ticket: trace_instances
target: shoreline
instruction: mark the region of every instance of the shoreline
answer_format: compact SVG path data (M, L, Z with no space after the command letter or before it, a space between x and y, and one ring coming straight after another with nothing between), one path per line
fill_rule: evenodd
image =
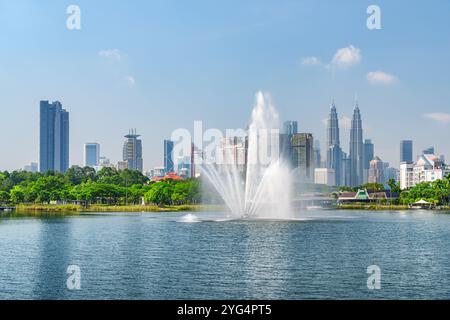
M5 212L1 212L0 216L12 214L37 216L38 215L77 215L85 213L106 212L151 212L155 213L174 212L181 212L220 211L226 210L222 205L207 205L203 204L162 206L152 205L101 205L91 205L84 207L80 205L31 204L17 205L13 211ZM350 210L373 211L416 211L416 209L412 209L405 205L355 204L341 204L341 205L325 208L329 210ZM442 208L424 209L434 212L441 212L450 211L450 207L440 207ZM307 210L305 208L298 210Z
M201 211L218 211L224 208L218 205L201 205L197 204L193 205L174 205L168 206L146 205L119 205L115 206L111 205L90 205L86 207L79 205L50 205L46 204L32 205L21 205L17 205L13 211L5 212L5 214L31 214L36 215L43 214L68 215L76 215L84 213L95 212L156 212L154 213L163 212L179 212L194 211L192 212Z

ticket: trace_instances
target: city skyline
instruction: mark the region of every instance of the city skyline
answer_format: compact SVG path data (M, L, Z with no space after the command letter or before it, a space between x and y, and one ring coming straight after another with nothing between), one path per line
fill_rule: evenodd
M321 142L322 158L325 150L325 125L330 97L334 96L339 110L341 129L341 147L347 152L354 92L358 94L364 121L364 133L375 145L376 155L393 166L399 166L399 141L409 139L414 141L414 158L430 145L434 145L438 154L450 155L450 142L445 137L450 134L448 59L450 48L449 34L435 31L449 28L446 14L450 9L450 3L441 0L430 6L423 2L418 3L379 1L383 21L381 30L368 30L366 26L368 0L357 4L305 1L301 3L253 1L245 3L220 3L218 8L203 2L190 5L142 2L134 7L119 3L78 1L84 17L80 31L68 31L65 24L67 3L25 2L2 3L0 14L0 35L10 43L0 54L0 84L4 90L1 112L8 117L0 129L0 148L8 151L8 157L0 158L0 170L15 170L38 160L39 127L35 120L40 114L35 105L40 100L58 100L71 108L70 165L83 165L83 144L94 140L102 145L102 153L114 162L121 160L121 149L117 142L129 127L138 127L143 137L144 166L146 170L162 164L161 143L176 128L192 129L195 120L202 120L206 128L245 128L249 120L255 92L260 89L270 92L282 119L297 119L299 132L310 132ZM59 47L40 45L43 43L60 43ZM11 136L8 132L22 132Z

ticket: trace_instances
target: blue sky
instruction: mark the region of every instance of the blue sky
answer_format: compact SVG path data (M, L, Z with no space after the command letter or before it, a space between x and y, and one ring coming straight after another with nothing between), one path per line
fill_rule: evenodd
M162 163L163 140L176 128L192 129L194 120L202 120L206 128L244 128L249 120L255 92L261 90L270 93L283 120L298 120L300 132L312 132L324 145L325 129L323 121L328 114L331 97L335 97L341 124L343 149L348 150L348 119L352 115L353 96L357 93L363 119L364 137L373 139L376 155L394 165L398 164L400 139L414 139L415 153L433 144L439 153L450 157L450 2L445 0L426 1L295 1L103 1L0 0L0 90L1 94L0 169L15 169L38 159L39 100L60 100L71 113L71 164L82 164L83 143L93 141L101 144L102 154L115 162L120 159L123 139L129 128L135 128L142 134L144 153L144 167L148 169ZM81 8L81 30L67 30L66 25L66 7L73 3ZM382 30L367 30L367 6L377 4L381 10Z

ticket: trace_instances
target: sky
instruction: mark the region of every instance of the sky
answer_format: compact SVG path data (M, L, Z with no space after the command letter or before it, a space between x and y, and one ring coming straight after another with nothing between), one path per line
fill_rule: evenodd
M372 138L377 156L394 166L399 164L399 140L411 138L414 142L414 154L433 144L438 153L450 158L450 0L423 1L352 1L348 0L268 1L261 0L193 1L45 0L0 0L0 170L17 170L39 158L39 100L59 100L70 113L70 164L83 164L83 143L98 142L101 146L101 153L115 163L121 158L124 135L133 127L142 135L144 170L163 163L163 142L177 127L192 130L194 121L201 120L204 128L245 128L249 120L256 91L269 92L282 120L298 120L300 132L312 132L324 149L326 119L333 96L341 122L341 145L348 152L349 123L356 94L363 119L364 138ZM374 4L379 6L381 14L381 29L369 30L367 26L367 7ZM81 12L81 30L67 29L68 5L77 5Z

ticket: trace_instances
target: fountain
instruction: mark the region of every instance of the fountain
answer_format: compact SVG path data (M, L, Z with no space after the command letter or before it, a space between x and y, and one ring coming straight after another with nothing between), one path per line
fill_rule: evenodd
M236 218L260 218L281 219L290 217L290 193L291 185L289 167L287 163L280 154L279 117L268 95L258 91L248 130L246 165L244 171L236 161L225 165L216 163L204 163L201 168L203 176L207 178L227 206L232 216Z

